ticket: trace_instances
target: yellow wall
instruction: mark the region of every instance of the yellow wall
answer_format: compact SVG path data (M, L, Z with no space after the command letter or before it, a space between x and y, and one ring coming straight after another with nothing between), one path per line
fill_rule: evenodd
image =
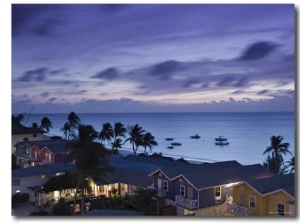
M277 203L283 203L285 206L285 214L288 215L289 209L289 202L293 200L286 193L282 192L278 193L278 197L275 197L274 194L266 196L262 196L251 188L251 187L246 184L241 185L233 188L233 201L237 203L236 204L240 205L240 193L244 193L246 195L245 199L246 203L246 207L249 207L249 195L255 196L256 198L256 208L254 209L253 216L278 216L277 213Z
M268 211L268 215L271 216L278 216L277 213L277 204L280 203L284 204L285 214L283 215L288 216L289 216L289 205L292 203L290 203L293 199L285 193L281 191L282 192L278 192L278 193L266 196L268 199L269 204Z

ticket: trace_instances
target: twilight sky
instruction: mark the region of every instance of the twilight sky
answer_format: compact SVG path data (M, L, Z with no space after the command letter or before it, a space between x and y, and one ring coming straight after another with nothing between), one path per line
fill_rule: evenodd
M50 4L32 5L12 4L11 42L12 46L12 113L28 113L34 108L33 113L81 112L172 112L243 111L294 111L295 78L294 50L295 24L295 11L294 4L178 4L113 4L109 5L99 4Z

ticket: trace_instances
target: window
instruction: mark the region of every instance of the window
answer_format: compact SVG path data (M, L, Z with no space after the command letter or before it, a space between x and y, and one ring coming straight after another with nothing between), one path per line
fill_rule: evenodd
M251 208L255 208L256 206L256 197L255 196L251 196L250 194L249 199L249 207Z
M278 215L283 216L284 216L284 204L280 203L278 203L277 206L277 211Z
M163 183L163 191L168 191L168 181L164 180Z
M180 196L186 197L185 196L185 186L181 185L180 186Z
M20 184L20 179L12 179L12 186L19 186Z
M221 187L219 186L220 187L215 187L215 197L217 198L221 197Z

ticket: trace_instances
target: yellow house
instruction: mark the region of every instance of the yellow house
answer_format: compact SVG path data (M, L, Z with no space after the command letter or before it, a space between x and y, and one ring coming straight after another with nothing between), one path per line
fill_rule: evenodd
M277 175L269 177L258 179L253 180L245 181L233 187L233 200L231 210L234 214L238 215L265 216L295 216L294 199L294 173L283 175Z

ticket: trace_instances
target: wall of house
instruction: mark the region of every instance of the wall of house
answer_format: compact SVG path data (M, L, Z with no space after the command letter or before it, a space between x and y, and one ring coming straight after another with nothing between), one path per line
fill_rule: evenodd
M254 188L252 188L246 184L243 184L239 186L233 188L233 202L234 202L239 205L249 208L250 206L249 201L250 195L253 196L255 196L256 200L256 206L253 212L253 216L266 216L268 215L267 210L268 202L267 197L263 197L257 192L252 189ZM244 204L241 200L241 194L244 194L245 196L245 202Z
M20 180L20 185L16 186L12 185L12 195L16 194L17 191L20 191L21 195L23 193L29 193L30 195L31 191L26 187L33 186L40 186L46 182L46 181L50 178L43 175L43 176L24 177L20 178L15 178Z
M293 216L296 214L290 213L289 209L290 205L293 205L293 203L290 203L294 200L291 197L282 191L280 192L266 196L268 200L268 216L278 216L277 211L277 204L279 203L284 204L284 216Z
M173 182L169 180L166 176L161 173L157 173L153 175L153 176L154 185L155 189L158 189L158 179L162 180L161 181L161 190L163 190L163 182L166 181L168 182L168 191L166 193L166 198L168 199L175 200L174 191L174 186Z
M12 153L16 152L14 151L15 149L14 145L18 143L18 142L22 142L24 138L26 138L30 141L33 141L44 140L44 135L42 133L39 133L35 134L24 134L12 135ZM34 137L35 136L37 137Z

